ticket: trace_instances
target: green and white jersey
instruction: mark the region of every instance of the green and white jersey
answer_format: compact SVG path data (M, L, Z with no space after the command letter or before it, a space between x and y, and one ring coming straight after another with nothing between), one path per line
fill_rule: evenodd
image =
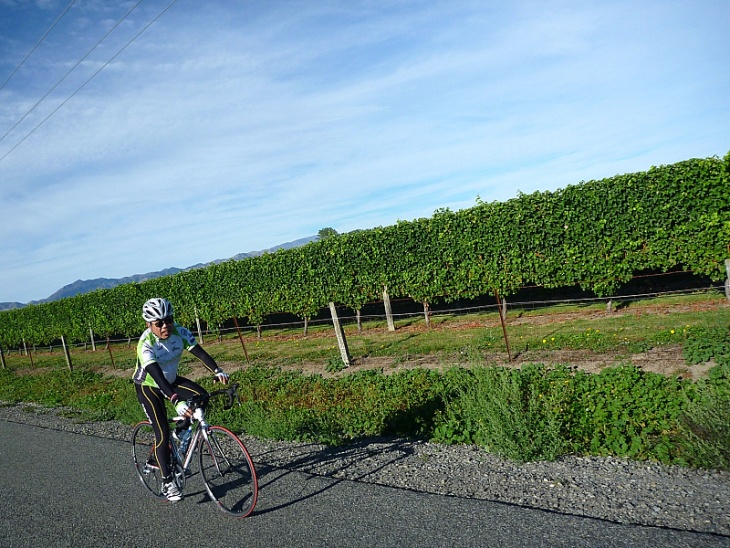
M140 337L137 348L137 365L133 379L136 384L157 387L157 383L146 371L146 367L156 361L160 366L164 375L168 382L173 383L177 377L179 362L184 349L188 350L197 345L196 340L189 330L175 323L171 335L166 339L162 339L156 336L149 328L144 331Z

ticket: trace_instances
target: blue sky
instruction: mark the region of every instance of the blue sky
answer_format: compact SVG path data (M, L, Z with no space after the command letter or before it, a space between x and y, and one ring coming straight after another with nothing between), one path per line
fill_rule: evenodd
M115 278L225 258L316 234L324 226L343 232L431 216L437 208L464 209L482 201L504 201L524 192L543 191L697 157L722 156L730 150L730 4L727 0L531 1L404 0L396 1L201 1L0 0L0 302L40 300L75 279Z

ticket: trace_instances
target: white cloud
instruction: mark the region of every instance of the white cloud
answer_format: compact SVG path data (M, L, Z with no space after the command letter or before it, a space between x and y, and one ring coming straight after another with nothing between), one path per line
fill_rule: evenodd
M725 2L563 2L473 3L267 2L198 4L181 0L0 164L1 244L5 263L0 272L0 301L41 299L72 280L99 277L119 277L174 266L182 267L274 245L315 233L323 225L346 231L431 215L439 207L471 207L478 195L485 201L509 199L519 191L545 190L698 156L723 155L728 147L730 41L722 24L730 10ZM91 3L72 11L0 95L0 136L130 7ZM0 146L0 156L46 116L167 4L146 2ZM0 80L29 49L65 5L43 11L0 3L0 12L29 21L24 32L0 23L0 34L15 46L0 56Z

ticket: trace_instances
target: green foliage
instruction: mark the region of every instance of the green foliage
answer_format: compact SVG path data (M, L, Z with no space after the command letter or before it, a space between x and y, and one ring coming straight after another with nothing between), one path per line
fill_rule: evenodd
M338 235L338 233L334 228L328 227L327 227L320 229L318 232L318 238L321 240Z
M714 326L710 327L704 326L700 326L688 331L683 347L683 355L688 364L695 364L704 363L714 358L718 364L730 364L730 330L726 327Z
M326 364L325 369L328 373L337 373L343 371L346 367L346 366L341 356L337 355L336 356L332 356L328 359Z
M713 367L708 380L699 381L694 397L688 400L682 419L680 432L677 437L677 443L682 456L691 465L704 468L730 469L730 401L730 363Z
M569 373L563 367L556 371L551 371L540 366L530 365L521 370L492 367L488 368L476 368L468 374L472 377L468 383L461 382L458 392L448 399L441 421L434 430L434 440L443 442L477 443L491 452L516 461L553 460L571 450L564 422L565 409L570 399Z
M47 344L64 335L72 342L87 339L90 328L102 335L136 335L143 326L139 312L142 303L151 296L167 297L174 303L179 321L191 326L197 316L213 328L231 317L246 318L250 325L260 325L268 314L289 313L308 319L332 302L356 309L379 298L386 285L391 298L409 297L423 303L479 297L496 291L506 296L529 284L553 288L578 285L600 296L610 296L637 271L684 268L717 281L724 278L730 231L730 153L722 160L716 158L696 159L597 181L584 182L553 192L537 192L500 203L478 202L476 206L462 211L439 210L430 218L327 237L302 247L216 265L48 303L0 313L0 344L6 348L23 344Z
M244 404L229 411L213 405L209 420L265 438L339 444L363 436L393 436L418 437L445 443L472 443L516 461L551 460L567 453L616 456L712 468L729 468L730 369L727 326L727 307L718 307L717 311L697 314L681 313L671 319L628 314L621 318L591 319L592 329L579 322L550 327L550 334L536 335L515 325L515 339L547 349L578 348L601 350L684 343L684 355L690 365L712 359L719 365L711 370L708 379L696 382L645 372L631 366L614 367L593 375L566 367L525 366L521 369L485 367L482 352L503 344L500 329L480 328L470 339L454 338L470 368L454 367L444 371L412 370L388 375L373 370L329 378L255 365L233 375L240 384ZM131 424L144 417L129 379L108 378L88 370L107 353L78 352L89 361L72 373L66 370L60 353L37 355L36 369L16 368L17 362L27 363L27 357L13 356L8 369L0 370L0 402L32 401L51 406L67 406L82 412L69 412L85 420L117 419ZM402 353L432 346L411 332L405 340L393 333L370 344L373 353L387 344ZM318 351L324 360L333 351L329 340ZM443 344L446 331L432 334ZM332 369L339 368L339 359L330 358ZM203 386L213 388L207 379Z
M11 402L32 402L47 406L68 407L80 410L85 420L107 420L116 419L131 423L141 420L144 416L129 379L112 379L90 371L71 371L59 369L42 373L19 375L9 370L0 370L0 401Z
M491 451L517 461L550 460L566 453L605 455L657 460L664 463L682 462L672 439L677 430L687 391L691 391L691 383L629 367L609 368L596 375L561 367L552 369L539 365L529 365L520 370L506 370L499 368L475 369L454 395L447 397L445 410L437 418L433 439L446 443L478 443Z
M441 379L437 373L418 370L391 376L372 371L359 372L336 379L326 379L295 372L283 372L276 369L254 366L234 375L235 380L241 383L243 406L234 410L235 420L250 434L289 440L310 441L333 444L361 436L386 435L419 435L430 430L430 418L440 400L434 392Z
M516 461L552 460L568 453L610 456L727 469L730 463L730 364L713 368L708 379L696 382L645 372L632 366L613 367L594 375L562 366L552 368L535 363L518 369L479 366L450 368L442 372L417 368L387 375L380 371L362 371L332 379L255 365L231 375L239 383L242 404L226 411L219 400L208 410L209 421L264 438L338 444L361 437L382 436L416 437L443 443L477 443L489 451ZM52 371L23 376L7 369L0 371L0 402L34 401L43 405L71 407L84 420L120 420L131 425L144 417L129 379L113 379L89 372ZM212 381L204 380L202 385L212 390Z
M600 375L592 375L579 371L574 376L574 396L570 410L571 433L575 449L582 453L596 455L614 455L640 459L651 459L666 463L674 462L676 455L673 451L672 437L676 432L685 400L685 392L692 389L690 381L643 371L631 365L603 370Z

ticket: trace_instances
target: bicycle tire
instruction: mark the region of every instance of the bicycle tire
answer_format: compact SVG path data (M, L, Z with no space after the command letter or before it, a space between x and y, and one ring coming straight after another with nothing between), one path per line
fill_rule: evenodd
M209 496L217 505L220 510L235 517L242 518L249 516L253 511L257 502L258 490L258 481L253 462L248 451L243 443L234 433L220 426L209 426L207 440L202 435L198 445L198 450L200 470L206 490Z
M135 470L138 477L147 490L154 496L161 499L165 497L161 492L163 482L159 468L149 466L148 462L154 458L155 436L150 421L143 421L135 425L132 436L132 454Z
M134 426L132 437L132 455L136 473L141 482L150 493L157 498L162 499L167 498L162 493L163 480L160 469L156 466L151 466L147 463L154 461L155 434L150 421L143 421ZM175 462L171 467L174 479L182 493L185 483L185 474L179 463Z

